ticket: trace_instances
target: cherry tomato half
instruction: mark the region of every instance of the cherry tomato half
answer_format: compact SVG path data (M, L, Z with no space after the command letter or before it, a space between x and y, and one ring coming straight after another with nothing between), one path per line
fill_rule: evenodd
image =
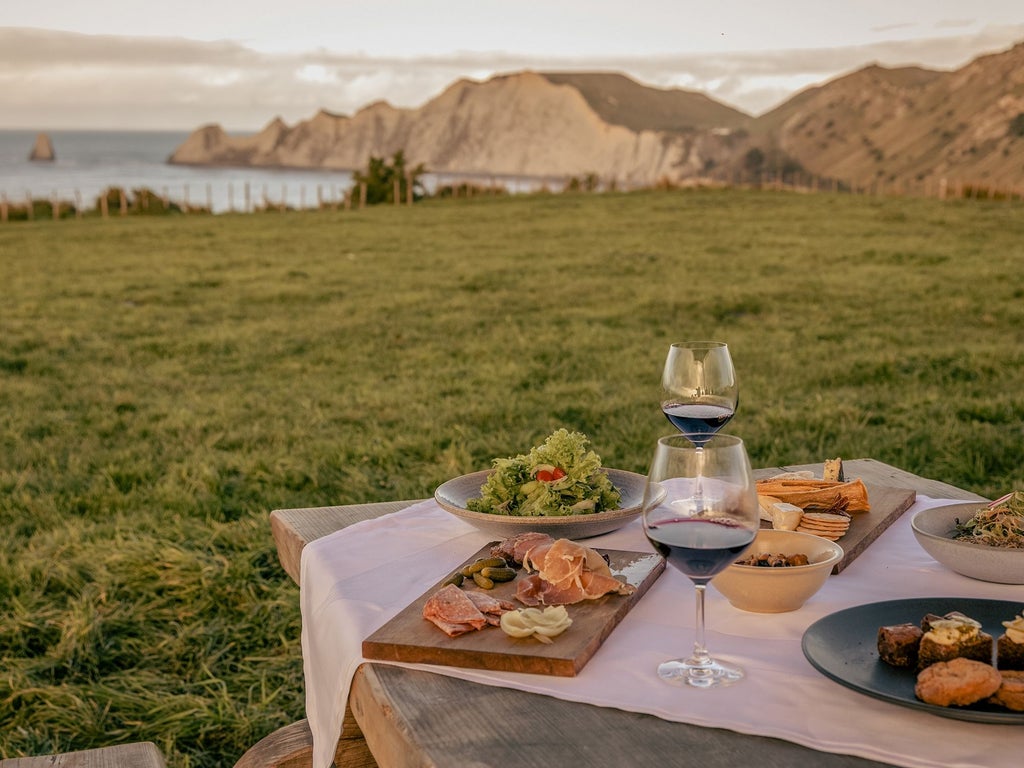
M536 475L536 480L543 482L551 482L565 477L566 473L560 468L556 467L552 470L539 470Z

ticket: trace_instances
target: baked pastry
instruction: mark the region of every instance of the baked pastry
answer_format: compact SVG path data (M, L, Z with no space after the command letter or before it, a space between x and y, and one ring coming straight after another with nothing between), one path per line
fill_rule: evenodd
M1001 685L987 702L1002 706L1013 711L1024 712L1024 671L1020 670L1001 671Z
M1006 629L996 642L997 665L1000 670L1024 670L1024 613L1012 620L1001 622Z
M970 705L994 695L1000 688L1002 681L1001 673L989 664L959 657L948 661L939 662L924 669L919 673L915 687L915 695L924 702L942 707Z
M880 659L890 665L897 667L916 667L918 659L918 650L923 631L917 624L907 623L879 627L877 639L877 647Z
M931 614L925 616L921 626L923 633L919 644L917 667L920 671L931 665L957 658L969 659L992 665L994 644L992 636L982 630L979 622L959 612L951 612L941 617Z

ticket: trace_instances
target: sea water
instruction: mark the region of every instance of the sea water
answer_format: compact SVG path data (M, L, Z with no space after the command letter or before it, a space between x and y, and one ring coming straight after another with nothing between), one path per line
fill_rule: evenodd
M145 188L176 202L212 208L214 212L242 211L260 206L316 207L322 202L330 204L341 200L352 184L352 174L347 171L203 167L168 164L168 157L187 139L187 132L126 131L48 131L55 155L54 162L29 161L37 131L0 131L0 193L16 205L29 198L69 201L91 209L104 189L119 187L128 191Z
M143 188L177 203L210 208L216 213L251 210L261 207L313 208L322 205L340 205L353 183L353 173L346 171L188 166L170 164L166 161L190 134L186 132L132 131L85 131L63 130L47 131L56 157L52 163L29 160L38 131L0 129L0 194L13 204L22 204L28 199L62 200L91 210L104 190L114 187L130 191ZM530 191L540 188L559 189L562 180L513 177L493 177L477 174L427 174L421 179L429 193L440 183L466 180L480 185L499 184L512 193Z

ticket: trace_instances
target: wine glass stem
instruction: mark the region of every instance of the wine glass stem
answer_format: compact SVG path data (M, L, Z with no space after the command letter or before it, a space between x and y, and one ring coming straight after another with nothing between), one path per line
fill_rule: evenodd
M694 496L696 504L696 508L699 513L704 511L702 482L704 450L702 445L697 445L695 450L697 467L696 472Z
M696 605L694 650L691 658L687 661L692 664L705 665L710 662L710 656L705 645L705 584L696 584Z

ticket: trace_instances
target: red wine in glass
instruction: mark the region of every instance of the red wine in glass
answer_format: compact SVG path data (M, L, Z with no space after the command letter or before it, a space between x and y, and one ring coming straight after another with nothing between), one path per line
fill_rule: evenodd
M701 447L723 427L728 423L735 413L735 408L731 406L700 403L679 403L670 401L662 404L662 410L672 425L684 435L695 445Z
M705 646L704 600L707 583L740 556L755 539L760 523L755 481L742 439L718 432L699 445L686 435L677 434L659 439L651 463L642 504L642 521L645 534L656 551L693 583L696 596L695 640L692 654L688 657L668 660L658 666L658 677L672 684L705 689L735 683L744 677L744 671L735 665L712 657Z
M675 343L670 346L663 369L661 387L661 408L670 422L699 448L703 447L733 416L738 406L739 394L735 371L728 344L717 341L689 341Z
M736 560L754 539L756 531L727 520L690 518L681 518L660 521L646 528L645 533L655 550L671 564L695 583L706 583Z

